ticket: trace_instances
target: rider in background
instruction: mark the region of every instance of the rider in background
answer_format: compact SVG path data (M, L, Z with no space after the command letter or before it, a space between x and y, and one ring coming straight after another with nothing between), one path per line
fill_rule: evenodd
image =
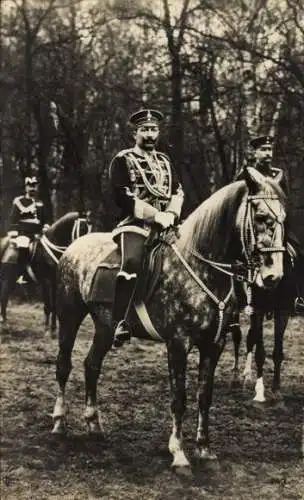
M184 196L182 188L170 159L163 153L156 150L156 146L159 136L159 127L164 118L161 112L153 109L144 109L135 113L130 117L129 124L132 128L135 146L120 152L115 156L110 165L109 174L110 183L115 201L121 212L121 221L113 232L113 238L120 247L122 259L121 266L117 278L113 313L114 339L114 346L118 347L131 338L131 334L127 321L127 317L133 297L137 279L141 269L145 242L153 223L159 224L161 228L166 229L178 222L180 217Z
M289 192L287 180L283 170L278 168L273 167L273 137L263 135L255 138L250 141L251 150L250 153L250 165L264 175L278 181L288 197ZM299 272L297 271L297 297L295 303L296 312L304 313L304 257L297 237L288 228L287 241L289 252L293 257L298 256L297 263L298 261ZM243 179L243 169L236 178L236 180Z
M36 177L25 177L25 194L14 199L12 205L9 221L9 228L8 235L10 238L10 244L5 257L6 262L15 264L19 263L21 268L25 268L28 257L30 242L34 239L35 235L39 234L44 231L49 227L46 222L43 202L38 199L38 181ZM23 277L18 282L24 283Z
M249 159L248 163L266 177L270 177L275 180L279 181L282 188L287 196L288 192L288 187L286 178L284 173L282 169L277 168L273 167L273 138L269 136L258 136L250 141ZM236 180L243 178L243 169L247 167L243 167L242 171L237 175Z

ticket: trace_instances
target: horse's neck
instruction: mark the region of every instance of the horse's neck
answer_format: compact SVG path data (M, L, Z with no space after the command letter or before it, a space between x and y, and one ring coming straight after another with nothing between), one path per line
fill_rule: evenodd
M55 228L51 228L47 231L46 235L50 240L53 243L59 246L67 246L71 243L72 239L72 232L73 226L75 221L69 221L64 224L53 227Z

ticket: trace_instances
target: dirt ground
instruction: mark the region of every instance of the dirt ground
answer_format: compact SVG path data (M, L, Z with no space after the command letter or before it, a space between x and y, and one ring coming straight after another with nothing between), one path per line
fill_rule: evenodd
M210 428L213 447L219 458L216 462L198 463L194 458L196 415L196 352L190 355L188 375L188 410L184 429L186 450L192 465L192 477L178 477L170 468L171 458L167 448L170 431L169 397L166 355L163 345L134 340L118 352L111 352L106 359L102 378L99 384L99 404L104 430L104 437L88 437L83 419L84 395L83 361L90 344L92 325L88 319L82 327L75 346L73 358L73 369L67 389L69 408L67 437L59 438L51 435L52 421L51 416L56 392L54 363L57 349L57 341L44 333L41 304L14 303L10 305L8 326L1 331L1 420L2 436L1 499L49 499L85 500L92 499L126 500L221 499L304 499L303 453L303 430L302 413L304 397L303 371L304 333L304 318L297 317L291 318L285 338L285 359L282 372L282 389L285 400L278 405L271 402L257 406L252 403L253 387L231 390L232 344L229 340L217 370ZM269 390L272 376L272 325L269 320L266 324L266 338L267 361L265 367L265 380ZM242 368L245 348L243 343L242 348Z

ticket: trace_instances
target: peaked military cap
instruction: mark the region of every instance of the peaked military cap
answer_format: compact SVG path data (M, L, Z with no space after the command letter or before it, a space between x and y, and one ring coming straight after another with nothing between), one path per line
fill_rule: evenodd
M34 185L38 183L38 181L36 176L32 176L34 177L25 177L25 186L30 185Z
M253 149L257 149L264 145L272 145L273 143L273 138L270 136L266 136L266 135L264 136L259 136L255 138L250 141L250 145Z
M154 124L158 125L164 120L164 116L161 112L154 109L142 109L132 114L129 119L129 123L134 126L139 126L145 124Z

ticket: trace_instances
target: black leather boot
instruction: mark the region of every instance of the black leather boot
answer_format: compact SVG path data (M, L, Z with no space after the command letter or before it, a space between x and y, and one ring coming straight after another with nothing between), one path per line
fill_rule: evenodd
M131 340L131 333L130 328L127 322L127 318L132 301L134 293L136 281L136 278L132 278L129 280L122 276L119 276L117 279L115 293L113 312L113 326L115 330L114 333L113 347L120 347L127 341Z
M298 296L295 301L295 313L300 315L304 315L304 297L302 296Z

